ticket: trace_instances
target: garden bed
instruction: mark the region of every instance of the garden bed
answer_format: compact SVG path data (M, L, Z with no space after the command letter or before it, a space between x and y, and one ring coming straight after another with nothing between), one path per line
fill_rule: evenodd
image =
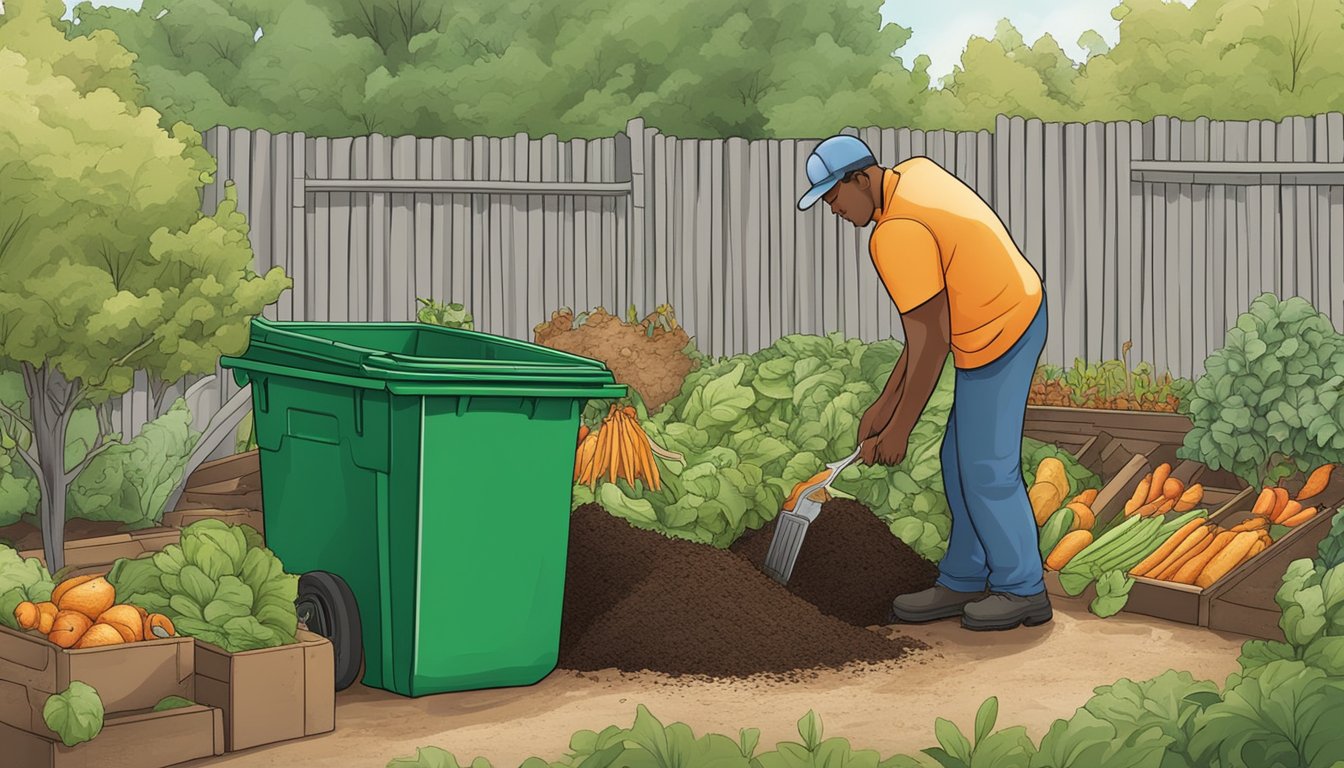
M1164 448L1179 448L1192 427L1192 421L1183 414L1028 405L1024 425L1024 435L1035 439L1056 444L1063 449L1073 452L1079 451L1090 439L1103 432L1118 440L1134 453L1149 453Z
M97 736L91 741L69 747L57 740L0 723L0 747L8 762L21 768L88 768L95 766L110 768L161 768L225 753L221 710L199 704L159 712L149 711L129 713L108 717Z

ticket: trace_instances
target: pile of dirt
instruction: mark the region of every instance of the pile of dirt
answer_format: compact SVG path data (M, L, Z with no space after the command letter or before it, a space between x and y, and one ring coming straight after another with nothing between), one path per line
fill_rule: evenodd
M789 591L817 607L821 612L859 626L887 624L892 599L899 595L922 590L932 586L938 574L937 566L922 557L890 532L886 524L859 502L837 499L826 504L821 515L810 525L787 587ZM747 533L731 548L758 567L763 563L774 532L774 521L759 530Z
M1119 395L1111 397L1101 397L1095 387L1081 393L1082 404L1075 400L1073 389L1061 381L1055 380L1046 381L1038 377L1033 383L1029 395L1028 404L1033 405L1059 407L1082 407L1096 409L1167 413L1176 413L1181 403L1175 395L1168 395L1160 397L1155 393L1143 397Z
M626 672L652 671L672 675L741 678L759 675L792 680L802 671L895 660L924 645L907 637L891 639L826 615L778 585L737 554L635 528L596 505L584 505L572 514L559 667L583 673L613 668Z
M694 368L694 361L686 352L690 337L676 322L670 308L664 307L637 323L627 323L600 308L577 318L567 310L554 312L550 321L535 327L535 344L601 361L610 369L617 382L628 386L637 392L650 411L655 411L679 394L687 374Z

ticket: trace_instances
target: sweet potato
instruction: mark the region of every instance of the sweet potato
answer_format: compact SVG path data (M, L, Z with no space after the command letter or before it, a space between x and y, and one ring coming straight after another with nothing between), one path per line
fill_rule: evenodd
M1028 494L1035 520L1038 526L1043 526L1050 516L1061 507L1062 496L1055 485L1048 482L1037 482L1031 488Z
M1090 507L1085 503L1078 501L1073 501L1065 507L1073 512L1074 516L1071 530L1091 529L1095 524L1096 518L1094 513Z
M1129 516L1146 503L1149 491L1153 478L1152 473L1142 478L1131 497L1124 505L1124 515Z
M1077 495L1072 501L1086 505L1090 508L1095 503L1100 491L1096 489L1087 489Z
M1335 466L1334 464L1326 464L1319 467L1311 473L1303 487L1296 496L1297 500L1301 501L1309 499L1321 493L1327 486Z
M1179 500L1185 491L1184 483L1178 479L1169 477L1164 483L1161 495L1166 498L1175 500Z
M72 648L94 623L91 619L78 611L63 610L58 613L54 619L52 628L48 635L48 639L54 644L62 648Z
M1171 465L1164 462L1154 470L1151 482L1145 499L1145 503L1150 503L1163 495L1166 482L1172 469Z
M1192 510L1202 501L1204 490L1201 484L1196 483L1186 488L1179 498L1178 503L1174 506L1174 511L1181 513Z
M1093 542L1092 532L1085 530L1071 531L1063 537L1045 561L1045 567L1049 570L1059 571L1077 554Z

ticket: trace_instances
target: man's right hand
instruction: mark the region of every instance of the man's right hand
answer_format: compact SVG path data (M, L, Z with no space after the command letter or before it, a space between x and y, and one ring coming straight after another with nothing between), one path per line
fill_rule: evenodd
M883 408L881 398L869 407L860 421L856 443L860 444L880 433L885 424L882 423Z

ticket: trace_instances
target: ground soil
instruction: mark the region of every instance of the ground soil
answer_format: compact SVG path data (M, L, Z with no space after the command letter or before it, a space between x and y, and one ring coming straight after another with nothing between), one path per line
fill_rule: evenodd
M694 362L685 351L691 339L682 328L676 327L669 332L657 327L651 337L646 332L646 325L629 324L603 311L594 311L579 328L573 328L573 317L567 313L560 313L536 329L535 342L540 345L602 361L611 370L616 382L627 385L636 391L650 411L655 411L679 393L687 375L694 368Z
M1159 401L1154 398L1138 399L1122 396L1107 398L1098 397L1096 392L1085 392L1081 406L1074 400L1071 388L1059 381L1043 381L1038 379L1033 383L1029 396L1029 404L1058 407L1082 407L1091 409L1173 413L1178 412L1179 400L1174 396L1169 396L1164 400Z
M881 625L887 622L891 601L897 596L931 587L938 574L937 567L889 532L887 525L862 504L855 501L838 499L826 503L819 518L810 525L787 587L790 591L829 615L859 626ZM760 530L747 533L732 548L758 567L763 563L774 533L774 521Z
M820 612L816 607L795 597L738 554L637 529L594 504L578 508L572 516L560 657L561 667L582 672L613 668L627 672L646 670L677 676L738 678L762 675L793 680L807 675L796 670L849 667L901 658L921 645L901 635L890 639Z
M412 699L358 685L337 695L336 730L330 734L192 763L192 768L327 768L331 766L382 766L395 757L413 755L418 746L436 745L454 752L464 765L479 754L501 768L516 766L529 756L557 759L568 753L570 735L581 729L600 730L610 724L630 727L638 704L644 704L666 724L684 721L697 735L712 731L736 736L739 727L760 727L762 750L782 741L798 741L796 721L810 709L822 717L825 735L846 737L857 748L876 749L884 756L913 753L935 745L934 717L947 717L969 734L979 704L990 695L999 697L999 727L1021 725L1038 740L1056 718L1067 718L1092 695L1094 688L1120 679L1147 680L1173 667L1222 685L1235 664L1243 638L1124 613L1104 620L1090 615L1081 601L1055 599L1055 621L1044 626L997 633L968 633L955 620L900 629L931 647L858 676L828 671L803 681L674 682L657 675L556 672L535 686L456 693Z

